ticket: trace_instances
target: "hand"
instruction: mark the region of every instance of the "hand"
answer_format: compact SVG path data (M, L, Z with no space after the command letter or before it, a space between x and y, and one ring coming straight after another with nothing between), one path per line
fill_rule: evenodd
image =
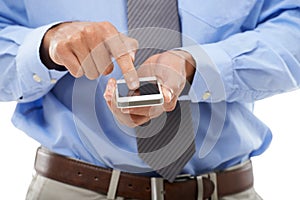
M138 70L139 77L143 77L156 76L162 85L162 90L164 98L164 104L160 106L154 106L134 108L129 108L123 109L117 108L116 103L115 95L116 85L116 80L112 79L109 80L104 96L110 109L116 118L122 123L128 126L133 127L144 124L148 121L161 115L164 111L169 112L175 109L178 98L182 91L187 81L191 82L193 78L195 71L195 62L191 55L184 51L169 51L164 53L155 55L146 60L141 66Z
M132 61L138 45L137 41L118 32L116 28L109 22L68 22L57 25L48 30L44 37L41 47L41 58L48 68L53 68L58 69L58 65L64 66L70 73L72 75L77 78L84 75L88 78L92 80L97 78L101 75L106 75L112 72L113 68L112 57L115 58L119 66L130 89L136 89L139 85L138 77Z

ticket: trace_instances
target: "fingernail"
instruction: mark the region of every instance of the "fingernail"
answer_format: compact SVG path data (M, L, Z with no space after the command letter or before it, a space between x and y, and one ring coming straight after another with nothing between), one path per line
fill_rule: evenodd
M136 60L135 59L135 53L134 52L130 52L129 54L131 57L132 61Z
M107 84L107 91L112 92L114 91L115 87L114 81L111 79L110 79Z
M129 109L125 108L122 108L121 111L126 114L129 114L130 113Z
M113 86L110 84L107 85L107 90L110 92L114 91L113 90Z
M130 82L128 86L129 86L130 89L137 89L139 86L139 82L137 81L133 81L131 82Z
M111 101L111 99L112 99L110 95L104 94L103 96L106 101Z
M172 93L169 91L167 91L167 96L169 100L170 102L172 98Z
M138 73L134 70L132 70L130 71L125 74L124 75L124 79L125 79L127 84L128 84L129 89L134 90L138 88L139 86L139 80L137 74Z

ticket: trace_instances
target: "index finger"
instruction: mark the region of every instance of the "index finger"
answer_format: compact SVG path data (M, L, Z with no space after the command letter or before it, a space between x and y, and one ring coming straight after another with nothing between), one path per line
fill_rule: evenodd
M134 90L138 88L139 88L139 80L138 75L133 63L129 54L126 54L117 58L116 59L117 62L120 67L125 80L129 88L129 89Z
M120 34L118 34L113 37L105 41L105 44L108 45L110 52L112 55L116 60L121 70L125 80L129 88L129 89L133 90L138 88L139 86L139 81L137 72L134 66L132 57L130 55L133 51L133 49L128 49L128 48L122 39L121 40Z

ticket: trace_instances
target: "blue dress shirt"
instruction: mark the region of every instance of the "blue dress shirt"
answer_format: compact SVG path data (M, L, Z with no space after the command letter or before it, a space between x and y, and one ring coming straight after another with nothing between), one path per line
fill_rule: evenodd
M185 167L183 173L198 174L215 169L223 169L248 159L265 151L271 141L272 135L268 127L253 115L253 103L257 100L298 88L300 83L300 0L223 0L178 0L178 5L183 37L183 50L190 52L196 60L197 70L188 96L180 97L190 99L196 140L196 153ZM115 168L134 173L144 173L152 170L138 157L134 130L118 123L106 105L103 95L108 77L121 78L121 73L116 65L112 74L100 77L94 81L83 78L75 79L65 72L49 70L40 62L39 49L44 34L52 26L63 21L109 21L121 32L127 32L126 0L89 0L85 1L73 0L53 0L49 1L27 0L1 0L0 5L0 101L19 101L13 119L14 125L52 151L97 165L105 167Z

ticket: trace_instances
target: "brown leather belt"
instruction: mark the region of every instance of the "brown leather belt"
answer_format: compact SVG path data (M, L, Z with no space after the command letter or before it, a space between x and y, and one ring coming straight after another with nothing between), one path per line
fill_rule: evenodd
M99 193L106 194L109 188L112 172L111 170L96 166L70 158L53 153L43 148L39 148L36 155L35 166L36 172L42 176L75 186L91 190ZM217 188L217 193L219 197L235 194L247 190L253 186L253 175L251 162L249 162L236 169L226 171L216 172ZM150 200L151 198L151 186L150 177L141 176L122 172L120 176L117 191L117 196L128 198ZM167 200L193 200L197 199L198 192L197 179L190 177L189 178L171 183L164 181L164 198ZM213 193L215 187L209 176L202 176L203 190L203 199L209 198Z

